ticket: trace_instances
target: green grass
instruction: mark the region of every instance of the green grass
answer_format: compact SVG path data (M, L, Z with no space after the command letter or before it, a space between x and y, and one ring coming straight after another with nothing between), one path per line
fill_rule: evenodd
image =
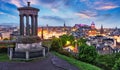
M67 61L69 63L75 66L81 70L103 70L101 69L100 68L90 64L83 62L80 61L73 58L68 57L60 54L56 52L53 52L53 54L54 54L60 58Z
M10 61L8 55L7 57L7 53L0 53L0 62L6 62Z

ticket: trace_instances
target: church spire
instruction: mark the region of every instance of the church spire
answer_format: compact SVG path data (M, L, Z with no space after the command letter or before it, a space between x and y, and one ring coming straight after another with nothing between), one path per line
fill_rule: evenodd
M100 34L103 34L104 32L103 25L101 25Z
M64 20L64 31L66 31L66 25Z

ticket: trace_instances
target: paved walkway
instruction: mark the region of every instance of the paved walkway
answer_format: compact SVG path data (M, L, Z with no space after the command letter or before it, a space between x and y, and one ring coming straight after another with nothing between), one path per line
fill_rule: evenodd
M66 70L77 70L79 69L73 66L67 62L55 56L52 58L52 60L53 64L58 67L62 68Z
M62 60L59 58L51 54L50 53L48 58L43 58L43 59L31 62L0 62L0 70L79 70L65 61L63 60Z

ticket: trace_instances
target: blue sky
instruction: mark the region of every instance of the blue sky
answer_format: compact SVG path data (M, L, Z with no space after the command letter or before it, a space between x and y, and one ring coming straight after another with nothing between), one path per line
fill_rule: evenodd
M102 24L105 27L113 27L113 28L117 26L119 29L120 27L120 0L0 0L0 24L18 25L19 25L19 12L17 10L18 7L21 7L26 6L28 1L31 2L31 6L34 7L38 8L40 9L39 16L38 20L39 26L46 26L48 24L50 26L63 26L65 20L66 25L71 26L75 25L76 24L86 24L90 25L93 20L96 26L96 27L100 27Z

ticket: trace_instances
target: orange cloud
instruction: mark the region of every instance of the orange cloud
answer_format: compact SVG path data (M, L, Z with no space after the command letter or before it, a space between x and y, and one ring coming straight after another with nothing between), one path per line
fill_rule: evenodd
M109 6L103 6L95 8L98 10L107 10L117 8L120 6L111 5L107 5Z
M20 0L10 0L10 3L14 4L15 6L20 7L22 6L20 2Z
M82 18L89 18L91 17L83 13L77 13L74 15L80 16Z

